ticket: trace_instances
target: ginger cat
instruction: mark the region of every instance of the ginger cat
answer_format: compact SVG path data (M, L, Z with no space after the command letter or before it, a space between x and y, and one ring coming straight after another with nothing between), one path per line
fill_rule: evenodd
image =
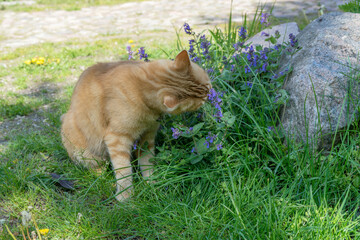
M138 151L138 161L142 175L146 179L153 173L153 165L149 160L154 153L154 146L155 136L159 126L157 120L162 113L178 114L188 111L194 111L203 105L212 86L206 72L196 64L190 61L187 51L184 50L178 54L174 61L162 60L151 62L123 61L110 63L99 63L85 70L81 75L74 90L69 111L62 116L62 126L61 131L62 141L71 159L92 168L97 168L99 163L110 157L117 181L117 200L122 201L130 197L132 189L131 149L135 140L139 140L139 148L144 150L142 146L147 142L147 151Z

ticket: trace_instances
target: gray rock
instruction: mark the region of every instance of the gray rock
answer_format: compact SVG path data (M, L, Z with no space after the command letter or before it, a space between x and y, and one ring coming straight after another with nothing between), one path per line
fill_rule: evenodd
M291 33L295 36L299 34L299 28L296 22L289 22L291 23L286 23L275 26L274 27L265 29L252 37L245 42L245 46L246 45L250 43L256 46L260 45L264 47L274 47L274 43L273 45L270 41L265 41L268 37L262 33L268 34L270 36L275 36L275 32L279 30L280 36L280 37L277 42L277 44L281 44L289 41L289 34Z
M282 119L282 126L287 134L305 142L309 141L313 147L320 149L326 149L331 147L334 137L334 133L344 128L358 118L357 110L359 106L360 83L360 14L346 13L329 13L313 21L297 36L300 49L290 60L290 56L284 56L280 63L282 70L289 66L293 66L293 70L283 87L289 94L289 100L284 109Z

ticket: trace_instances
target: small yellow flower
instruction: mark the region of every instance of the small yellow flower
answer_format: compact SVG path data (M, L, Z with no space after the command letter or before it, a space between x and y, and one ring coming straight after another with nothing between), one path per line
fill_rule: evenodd
M42 235L46 235L49 231L49 229L39 229L40 234Z
M131 48L134 48L135 46L135 44L133 44L132 43Z
M45 58L43 57L39 57L38 60L43 61L45 61Z
M60 59L56 59L56 63L59 63L60 61Z
M35 57L33 58L32 58L31 62L34 63L36 63L38 59Z
M28 60L24 61L24 63L28 65L31 64L31 60Z
M36 63L38 65L40 65L44 63L43 61L37 60Z
M128 40L129 45L130 44L134 43L134 40L130 39L131 40Z

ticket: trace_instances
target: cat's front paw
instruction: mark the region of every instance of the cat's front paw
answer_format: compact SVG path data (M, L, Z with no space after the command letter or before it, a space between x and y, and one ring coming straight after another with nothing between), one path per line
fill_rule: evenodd
M116 195L116 199L121 202L125 201L131 197L132 193L132 189L127 189L123 191L117 191Z
M157 181L156 181L149 177L150 178L144 178L145 182L150 185L153 185L157 183Z

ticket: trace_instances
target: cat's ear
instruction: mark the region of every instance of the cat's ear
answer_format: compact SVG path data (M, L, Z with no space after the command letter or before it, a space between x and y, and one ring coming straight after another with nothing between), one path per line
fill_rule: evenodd
M179 103L176 97L175 97L171 95L165 95L163 99L163 103L167 109L168 112L172 112L173 111L177 108Z
M190 60L188 53L186 50L183 50L177 55L174 62L175 66L176 69L180 71L184 71L188 69L189 68L191 63Z

